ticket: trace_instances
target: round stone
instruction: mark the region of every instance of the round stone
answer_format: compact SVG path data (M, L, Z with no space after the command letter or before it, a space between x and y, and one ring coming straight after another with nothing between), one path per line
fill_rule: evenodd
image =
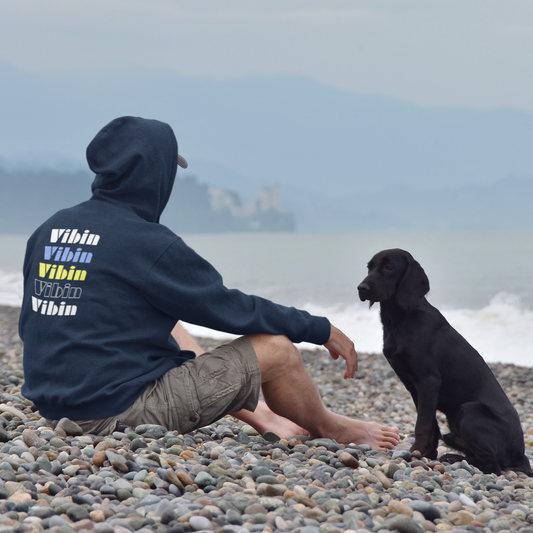
M176 475L180 482L185 486L194 484L194 480L191 477L186 471L182 470L177 470Z
M174 510L171 508L167 508L162 511L162 512L160 516L160 520L162 524L168 524L174 520L175 520L176 516Z
M441 518L441 513L439 509L434 505L432 505L428 502L418 500L414 500L408 504L413 510L419 512L423 515L425 519L433 521Z
M235 510L231 509L228 509L226 513L226 518L230 524L237 525L242 525L243 521L239 512Z
M407 461L409 461L412 459L412 455L410 451L408 450L395 450L392 455L392 460L399 459L403 459Z
M66 511L67 516L73 521L76 522L86 519L90 518L88 511L84 507L80 505L75 504L68 507Z
M464 526L470 524L474 518L473 514L467 511L462 510L451 514L448 518L450 522L456 526Z
M208 518L198 515L189 517L189 524L191 528L195 531L206 530L214 530L213 526L211 522Z
M64 430L67 436L79 436L83 435L83 431L81 427L76 423L67 418L62 418L57 425L55 429L60 428Z
M413 512L413 510L407 505L397 500L391 500L388 504L389 512L394 513L402 514L403 515L412 516Z
M406 515L398 515L390 519L385 522L387 529L392 530L396 529L402 533L424 533L424 531L413 519Z
M351 454L347 452L343 452L339 455L339 459L348 467L351 468L356 469L359 467L359 463L358 459Z
M200 472L195 476L194 480L194 484L195 483L200 487L205 487L209 485L213 485L215 484L215 480L211 475L206 472Z

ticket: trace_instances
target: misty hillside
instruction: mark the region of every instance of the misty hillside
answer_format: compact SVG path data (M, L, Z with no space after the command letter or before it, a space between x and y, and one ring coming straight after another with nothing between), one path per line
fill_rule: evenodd
M193 176L186 176L176 180L171 198L160 221L178 233L204 233L254 231L294 231L295 225L294 216L282 209L279 191L276 187L264 188L252 202L243 203L238 194L219 187L212 187L200 182ZM29 234L50 216L59 210L87 200L91 195L91 183L95 176L88 172L60 172L51 170L10 172L0 169L0 233Z
M164 71L119 69L49 74L22 72L1 61L2 97L0 101L0 157L4 162L33 160L59 168L76 161L83 168L85 148L97 131L111 119L127 114L156 118L170 123L176 133L180 150L190 163L189 170L206 183L239 191L248 199L270 183L280 183L284 197L315 195L345 196L378 191L395 183L417 190L455 189L472 185L487 185L510 176L533 176L533 114L510 109L482 110L425 108L385 98L344 92L300 77L257 77L225 81L191 78Z
M391 185L379 191L352 195L332 196L309 193L301 194L274 186L266 187L250 201L243 201L238 192L209 184L194 176L186 174L176 180L172 195L161 221L177 233L190 233L256 231L341 232L376 231L533 231L533 178L507 178L485 186L470 185L453 189L416 190L404 185ZM0 233L29 234L43 221L56 211L88 199L93 175L88 172L63 173L49 170L37 172L9 172L0 169Z
M1 61L2 96L0 103L0 168L8 169L0 179L0 231L27 232L56 210L88 198L91 179L84 161L86 146L101 127L114 118L128 113L167 121L175 130L180 151L189 161L188 173L177 172L185 196L174 195L162 221L182 232L217 231L283 231L324 232L417 230L533 230L531 211L533 167L533 114L510 109L480 110L426 108L379 97L348 93L299 77L250 78L226 81L191 78L168 72L151 70L105 70L49 74L22 72ZM43 168L59 169L45 172Z

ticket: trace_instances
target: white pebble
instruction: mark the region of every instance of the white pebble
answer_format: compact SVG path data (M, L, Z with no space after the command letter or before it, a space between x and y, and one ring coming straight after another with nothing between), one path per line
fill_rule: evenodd
M293 488L293 490L296 495L303 496L307 496L307 494L304 488L299 485L295 485Z
M65 451L61 451L63 452L60 452L57 458L58 461L62 464L64 464L69 458L69 453L68 455Z
M213 530L213 526L209 520L205 517L201 516L191 516L189 519L189 524L193 530L197 531L202 530Z
M480 500L479 505L480 505L482 509L493 509L494 507L494 506L491 502L484 498Z
M459 494L459 501L464 505L468 507L476 509L480 509L478 505L469 497L466 494L463 493Z

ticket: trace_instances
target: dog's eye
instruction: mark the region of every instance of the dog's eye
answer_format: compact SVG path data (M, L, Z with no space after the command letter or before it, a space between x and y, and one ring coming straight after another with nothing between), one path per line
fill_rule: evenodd
M390 271L394 270L394 268L392 264L388 263L384 265L384 269L388 271Z

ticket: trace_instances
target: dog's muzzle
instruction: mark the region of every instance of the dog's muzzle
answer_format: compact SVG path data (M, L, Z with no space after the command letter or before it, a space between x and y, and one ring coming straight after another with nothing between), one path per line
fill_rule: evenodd
M359 284L357 288L359 295L360 301L364 301L368 299L368 295L370 288L368 285L363 282L364 283Z

